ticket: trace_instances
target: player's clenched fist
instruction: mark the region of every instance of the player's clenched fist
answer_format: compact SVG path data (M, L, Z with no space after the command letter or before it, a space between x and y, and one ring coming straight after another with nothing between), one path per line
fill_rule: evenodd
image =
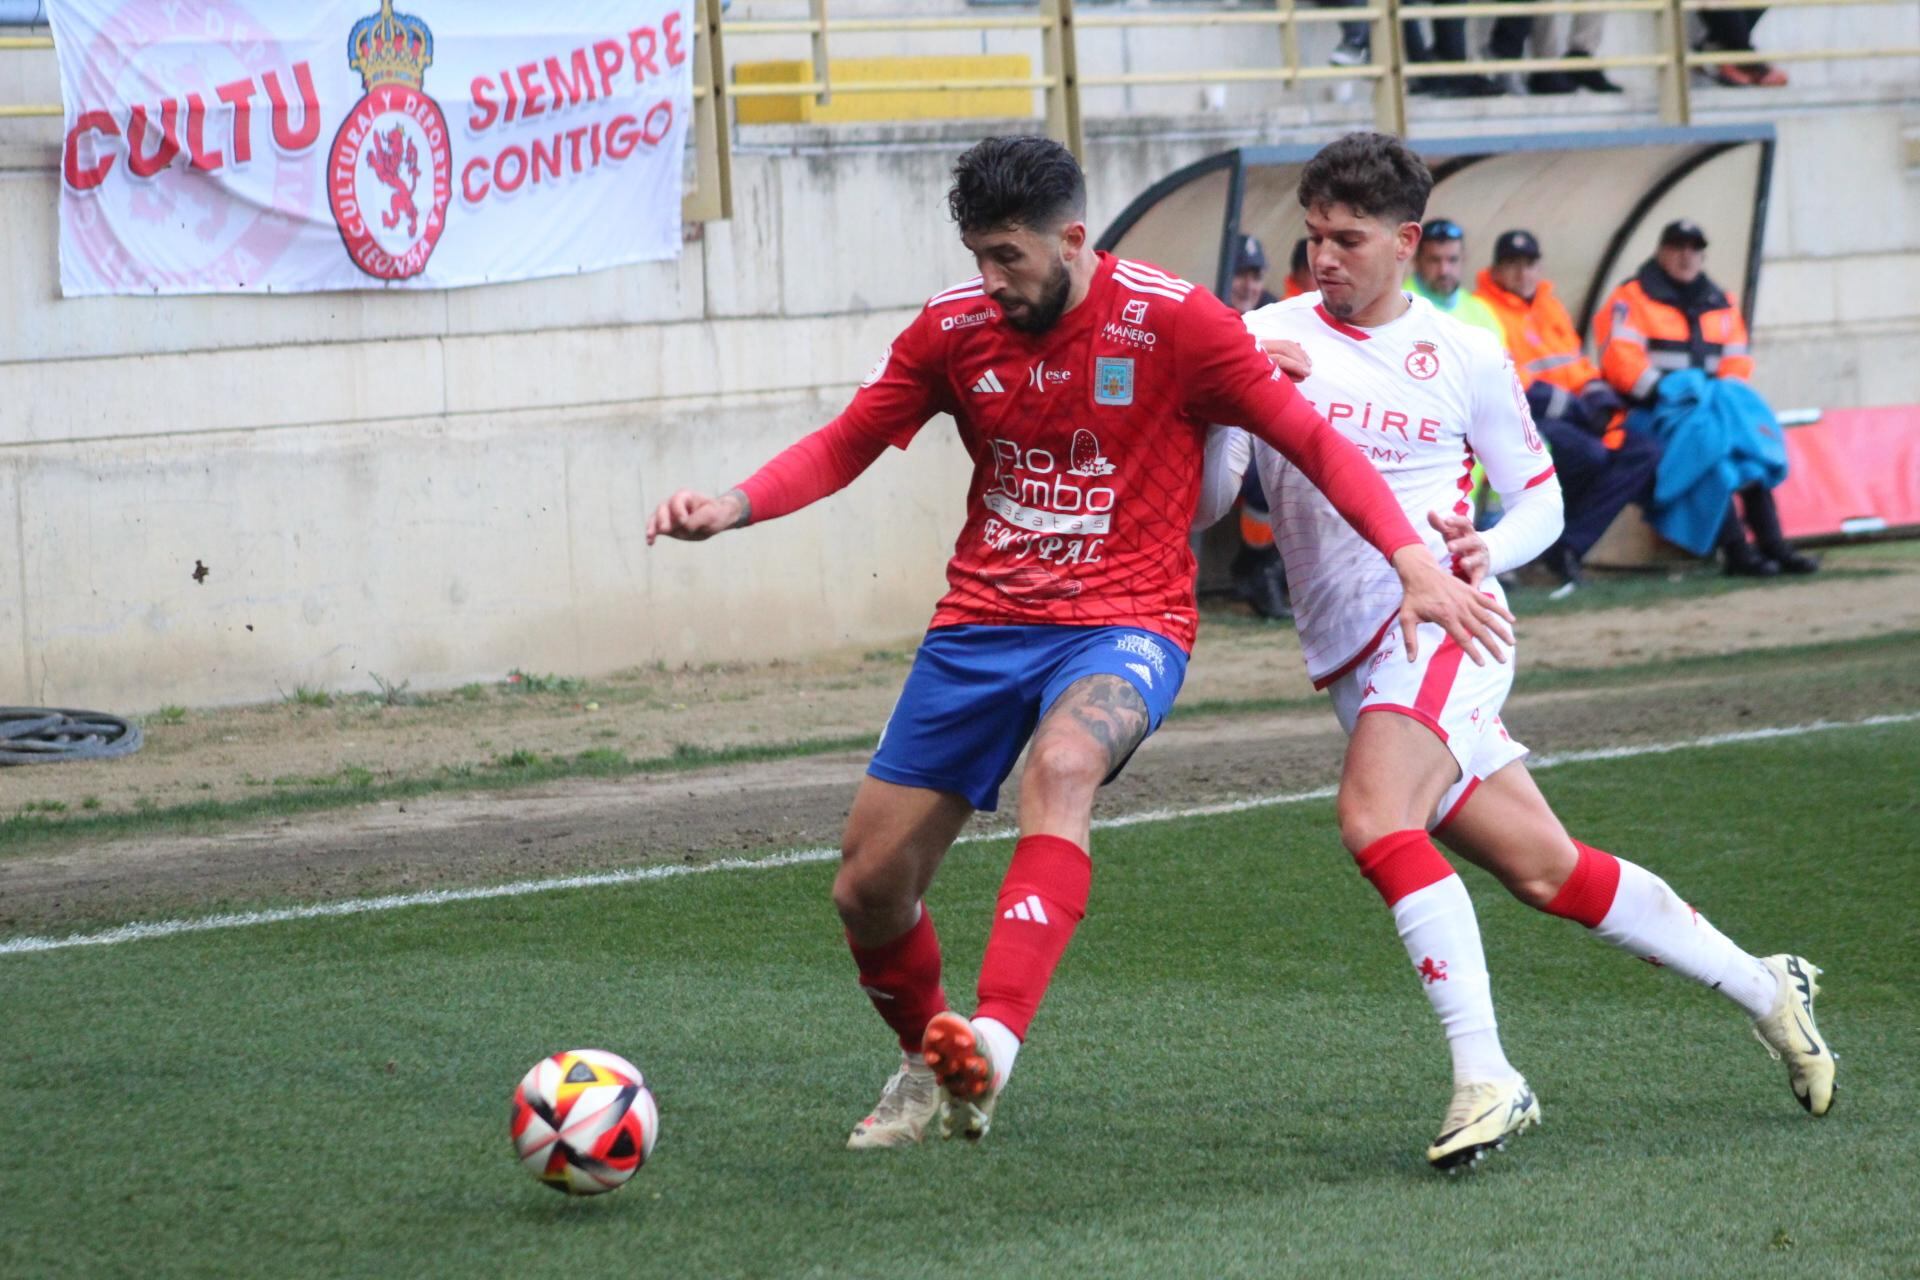
M750 516L748 499L739 489L732 489L716 498L690 490L678 490L657 507L647 523L646 542L651 546L660 535L687 541L700 541L746 523Z

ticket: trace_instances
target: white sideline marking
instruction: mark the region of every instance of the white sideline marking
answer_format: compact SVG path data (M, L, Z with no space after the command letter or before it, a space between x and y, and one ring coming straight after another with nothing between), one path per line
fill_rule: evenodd
M562 890L616 886L713 872L769 869L826 862L839 856L838 847L816 847L755 858L727 858L699 864L666 864L569 877L519 881L499 885L380 896L277 909L128 924L96 933L61 936L21 936L0 941L0 956L123 943L200 932L527 895ZM1818 721L1800 725L1727 732L1680 741L1585 750L1528 758L1529 767L1535 771L1567 764L1623 759L1842 730L1910 723L1920 719L1920 711L1875 716L1847 722ZM1328 786L1305 791L1270 795L1182 808L1145 811L1093 822L1093 830L1107 830L1155 822L1221 815L1332 798L1337 788ZM982 843L1010 837L1012 828L963 835L955 845Z

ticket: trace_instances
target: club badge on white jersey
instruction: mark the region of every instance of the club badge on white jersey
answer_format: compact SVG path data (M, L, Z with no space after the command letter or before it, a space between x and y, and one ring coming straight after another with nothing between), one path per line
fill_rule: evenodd
M1397 320L1370 329L1350 326L1331 316L1312 292L1256 310L1244 318L1257 339L1289 338L1307 348L1313 373L1297 387L1331 425L1372 461L1436 556L1445 556L1444 542L1424 517L1429 512L1472 514L1473 465L1482 462L1496 490L1511 493L1550 477L1552 464L1535 428L1512 363L1494 336L1445 315L1417 296ZM1259 444L1254 459L1275 513L1275 526L1310 675L1322 687L1371 650L1400 607L1401 587L1392 567L1348 525L1316 489L1276 451Z

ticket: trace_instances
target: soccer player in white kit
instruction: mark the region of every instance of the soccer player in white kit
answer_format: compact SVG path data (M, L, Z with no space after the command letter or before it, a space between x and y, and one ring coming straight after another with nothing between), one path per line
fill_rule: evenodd
M1538 790L1499 715L1514 678L1512 661L1475 665L1437 628L1422 625L1408 644L1395 626L1399 587L1390 570L1278 453L1229 427L1211 438L1197 524L1211 523L1228 508L1251 461L1266 488L1309 672L1350 736L1337 803L1342 841L1383 898L1448 1040L1456 1080L1451 1105L1426 1158L1436 1169L1464 1169L1540 1118L1537 1099L1501 1048L1477 923L1467 891L1433 840L1490 872L1527 905L1585 924L1596 936L1721 992L1747 1011L1763 1044L1787 1063L1790 1086L1801 1105L1817 1117L1832 1105L1834 1065L1812 1017L1818 969L1797 955L1758 958L1741 950L1649 870L1570 838ZM1559 486L1510 361L1492 336L1454 320L1398 287L1417 243L1432 176L1405 144L1389 135L1358 133L1329 144L1303 171L1298 197L1307 213L1311 262L1320 290L1249 313L1245 322L1291 372L1309 366L1299 391L1382 472L1412 522L1459 575L1505 605L1495 574L1521 567L1553 542L1563 524ZM1470 494L1476 458L1501 497L1506 515L1492 530L1475 532Z

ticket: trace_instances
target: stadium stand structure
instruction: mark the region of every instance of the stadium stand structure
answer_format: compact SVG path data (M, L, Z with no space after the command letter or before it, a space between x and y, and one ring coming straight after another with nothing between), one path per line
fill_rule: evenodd
M1080 128L1096 227L1166 176L1221 152L1314 142L1382 121L1376 85L1397 72L1322 66L1348 10L1149 2L973 7L956 0L835 0L827 28L806 0L736 0L724 16L703 1L697 43L702 80L686 249L679 261L438 293L62 300L58 292L59 83L44 27L0 31L0 526L17 532L0 551L0 682L36 703L130 707L251 701L289 684L341 687L374 670L404 673L418 689L452 686L517 666L591 674L645 663L755 659L892 642L916 630L958 524L960 445L938 428L844 495L833 520L797 515L777 538L690 564L640 547L633 515L663 477L707 475L717 485L831 416L876 355L930 296L971 269L938 217L902 217L938 199L954 157L984 132ZM1691 121L1714 130L1770 123L1776 139L1764 218L1751 217L1762 147L1752 134L1705 165L1748 202L1713 241L1716 272L1761 246L1762 274L1751 299L1757 388L1780 407L1821 406L1836 451L1854 450L1845 412L1920 402L1920 117L1915 116L1920 6L1773 7L1760 43L1796 54L1792 86L1769 91L1687 86ZM1495 232L1501 199L1544 201L1557 216L1512 220L1546 233L1616 186L1644 194L1662 159L1587 147L1559 190L1496 187L1533 160L1475 139L1658 128L1665 69L1621 68L1626 94L1405 103L1411 135L1489 153L1447 181L1448 214ZM740 60L812 60L816 35L830 81L835 57L1026 56L1033 80L1025 115L1001 120L738 124L728 101ZM1609 50L1644 55L1701 0L1631 0L1608 29ZM1556 231L1553 272L1579 303L1625 210L1580 245ZM1200 258L1161 264L1215 285L1225 206L1215 199L1197 227ZM1723 220L1699 178L1679 184L1693 218ZM759 85L764 97L855 93L843 85ZM186 577L197 555L215 569L207 586ZM1649 237L1667 210L1658 202L1637 225ZM1375 29L1407 8L1376 0ZM1890 56L1825 62L1861 49ZM1270 248L1291 236L1260 226ZM1647 247L1630 234L1621 260Z

